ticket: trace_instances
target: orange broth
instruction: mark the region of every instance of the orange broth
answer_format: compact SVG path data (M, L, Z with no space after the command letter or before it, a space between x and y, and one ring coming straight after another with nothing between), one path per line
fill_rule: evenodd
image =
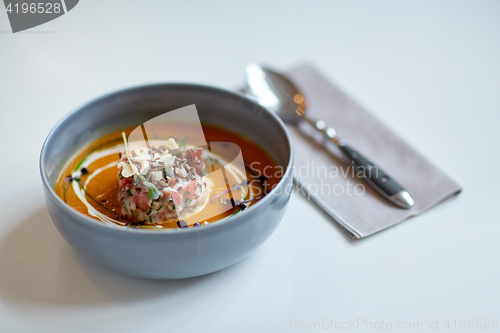
M255 199L247 203L248 209L277 184L282 176L280 172L265 173L268 177L263 181L256 176L264 175L264 169L280 170L273 159L265 151L250 140L235 133L213 125L201 124L207 142L224 142L233 143L239 146L244 160L246 177L249 182L247 193L260 193L250 198L243 197L242 191L230 191L233 200L241 200ZM116 224L129 225L130 221L121 216L121 203L119 199L119 185L118 170L116 166L108 168L94 176L88 183L85 190L87 202L98 211L112 219L116 220ZM121 130L105 136L89 144L71 157L61 171L55 186L56 194L73 208L86 215L98 219L90 214L87 207L76 194L72 186L68 186L73 180L66 180L78 166L81 161L92 152L117 145L123 144ZM216 198L206 204L202 211L194 214L184 219L190 227L197 222L204 224L215 222L236 213L242 210L227 201ZM148 129L148 140L166 140L171 137L177 140L184 140L188 145L196 146L204 144L203 138L186 135L186 133L191 133L189 124L158 124L151 129ZM100 158L93 162L87 167L88 173L83 175L78 179L84 185L88 177L96 170L112 163L118 163L119 153ZM214 187L209 197L210 199L229 188L228 183L219 179L213 179ZM160 224L155 224L153 228L178 228L176 221L166 221ZM135 127L122 130L128 135ZM229 150L226 157L232 155ZM122 151L126 151L124 145ZM220 155L225 156L224 151ZM138 227L145 226L131 225Z

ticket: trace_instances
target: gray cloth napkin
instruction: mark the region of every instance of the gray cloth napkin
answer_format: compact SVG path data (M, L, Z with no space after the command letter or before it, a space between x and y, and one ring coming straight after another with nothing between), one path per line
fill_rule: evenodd
M330 82L311 66L303 65L286 74L301 90L307 101L307 112L310 117L323 120L335 128L341 137L347 139L350 144L400 183L414 197L415 205L409 210L398 208L382 197L366 183L355 176L354 169L342 160L340 152L335 156L335 150L328 151L318 141L311 137L312 132L305 126L287 125L292 137L295 153L295 175L298 182L299 190L307 195L325 210L355 238L363 238L396 224L412 216L419 214L461 190L460 186L416 151Z

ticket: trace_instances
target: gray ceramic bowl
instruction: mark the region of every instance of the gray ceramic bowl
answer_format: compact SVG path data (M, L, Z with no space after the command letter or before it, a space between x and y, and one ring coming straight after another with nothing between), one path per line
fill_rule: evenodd
M243 259L264 242L276 228L283 216L289 199L292 180L293 153L290 138L282 121L272 113L254 102L238 94L211 87L188 84L161 84L135 88L113 93L93 101L69 114L57 124L48 136L42 149L40 159L40 168L48 209L57 229L73 248L90 259L106 267L130 276L154 279L169 279L193 277L213 272L229 266ZM110 226L77 212L62 201L53 190L59 172L69 157L84 144L116 130L139 124L165 112L195 103L202 122L215 124L247 136L266 150L286 172L276 188L263 199L248 209L219 222L195 228L159 230L118 228Z

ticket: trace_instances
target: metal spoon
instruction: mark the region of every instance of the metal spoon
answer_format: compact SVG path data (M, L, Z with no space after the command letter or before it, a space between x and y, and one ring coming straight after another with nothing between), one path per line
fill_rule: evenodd
M349 146L345 140L338 137L337 132L333 127L328 127L323 120L314 120L306 116L306 102L305 98L294 84L284 76L274 71L260 66L256 64L251 64L247 66L247 75L246 79L247 87L247 92L253 97L262 105L274 112L286 123L297 124L302 121L309 123L314 128L318 131L328 140L335 144L347 158L351 165L360 170L359 174L363 176L364 180L387 199L398 206L407 209L411 208L414 204L414 201L410 194L398 183L380 168L354 149Z

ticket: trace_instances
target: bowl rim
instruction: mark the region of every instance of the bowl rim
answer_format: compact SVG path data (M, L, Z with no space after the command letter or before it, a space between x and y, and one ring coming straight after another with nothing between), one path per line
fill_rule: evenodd
M214 231L227 225L231 225L231 222L241 217L240 214L234 214L214 223L211 223L200 228L188 227L190 228L159 228L154 230L142 228L131 228L120 226L113 226L93 218L74 209L62 200L55 192L54 188L50 185L43 162L45 157L46 146L53 134L68 118L93 104L111 97L134 91L159 87L168 87L193 88L202 89L233 96L245 100L263 110L276 121L276 123L285 135L285 140L290 152L289 154L285 173L274 188L265 196L252 206L252 210L257 209L262 206L276 195L276 189L283 191L282 187L288 178L292 176L294 159L294 151L290 135L283 121L273 112L242 93L233 91L218 87L202 84L178 82L170 82L166 83L158 83L139 85L113 91L92 99L88 102L84 103L65 114L51 129L44 141L39 156L39 169L41 176L43 185L56 204L71 215L73 214L79 220L84 223L88 223L92 226L102 229L103 232L123 232L129 234L134 232L143 235L186 235L206 230L206 232Z

